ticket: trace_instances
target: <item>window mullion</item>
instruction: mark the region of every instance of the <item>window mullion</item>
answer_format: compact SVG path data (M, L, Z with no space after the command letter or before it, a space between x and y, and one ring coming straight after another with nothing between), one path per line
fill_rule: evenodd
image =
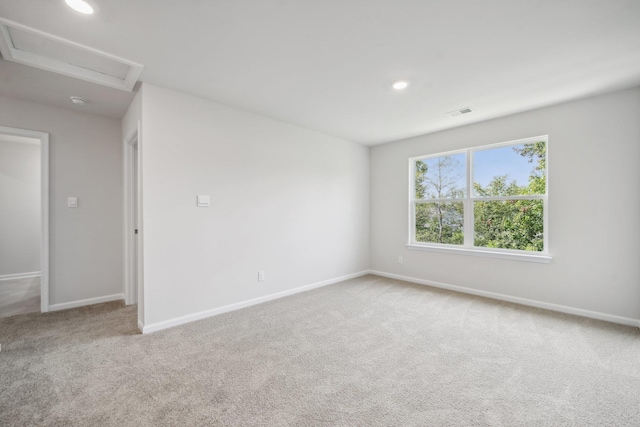
M434 198L432 199L416 199L412 201L417 204L424 203L453 203L463 201L465 200L461 198Z
M470 198L474 201L497 201L520 200L544 200L546 196L544 195L516 195L512 196L504 196L474 197Z
M416 229L415 225L416 221L415 214L415 197L416 193L415 182L415 162L411 158L409 161L409 210L408 226L409 228L409 242L416 242Z
M466 150L466 176L467 180L466 199L464 205L464 247L473 247L474 225L474 217L472 196L473 188L472 184L473 180L472 150Z

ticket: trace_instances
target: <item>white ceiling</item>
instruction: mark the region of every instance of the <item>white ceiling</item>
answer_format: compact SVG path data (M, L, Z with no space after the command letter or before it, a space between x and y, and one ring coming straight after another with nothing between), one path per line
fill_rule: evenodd
M143 64L142 81L207 98L361 143L376 144L640 84L640 0L180 0L94 0L101 10L94 16L82 16L68 9L63 0L11 0L0 2L1 17ZM0 94L70 107L67 96L75 95L90 99L88 111L121 118L131 98L131 94L0 61ZM389 83L402 77L411 80L410 88L402 92L393 92ZM474 113L452 118L444 113L470 105Z
M0 95L77 110L119 119L123 116L134 97L134 94L61 75L16 63L0 60ZM71 102L69 96L77 96L89 100L89 103L83 106L77 106ZM3 124L0 117L0 125Z

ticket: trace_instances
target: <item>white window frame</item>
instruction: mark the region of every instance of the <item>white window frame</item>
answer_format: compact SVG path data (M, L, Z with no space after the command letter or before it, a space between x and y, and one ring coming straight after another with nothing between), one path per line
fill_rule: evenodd
M409 203L408 207L409 219L408 241L406 245L407 249L430 251L517 260L533 262L550 263L553 257L549 254L548 211L549 181L548 177L549 163L549 140L548 135L540 136L515 140L451 151L409 158ZM488 149L532 143L545 140L546 150L546 157L545 180L546 187L544 195L530 195L499 197L474 197L473 192L473 153ZM502 201L505 200L543 200L543 251L539 252L512 249L492 248L474 246L474 201ZM415 165L417 161L425 159L443 157L458 154L465 154L466 168L466 189L464 198L426 199L419 200L415 199ZM464 243L460 245L418 242L415 237L415 205L428 202L462 202L464 210Z

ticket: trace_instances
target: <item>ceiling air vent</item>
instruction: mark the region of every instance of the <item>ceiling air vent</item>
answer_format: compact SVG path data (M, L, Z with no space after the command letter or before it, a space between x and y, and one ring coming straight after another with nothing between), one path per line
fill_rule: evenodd
M473 112L472 111L469 106L464 108L456 110L446 113L447 115L451 117L455 117L461 115L469 113Z
M4 59L110 87L130 92L132 91L142 71L142 65L37 30L0 18L0 52Z

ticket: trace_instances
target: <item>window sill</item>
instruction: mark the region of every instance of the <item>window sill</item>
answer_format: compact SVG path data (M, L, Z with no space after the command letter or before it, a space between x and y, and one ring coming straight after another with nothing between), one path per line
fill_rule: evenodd
M429 251L436 252L485 257L514 260L520 261L540 263L550 263L553 258L549 255L521 253L500 252L496 251L478 249L460 248L437 246L432 246L413 244L406 244L406 248L413 250Z

